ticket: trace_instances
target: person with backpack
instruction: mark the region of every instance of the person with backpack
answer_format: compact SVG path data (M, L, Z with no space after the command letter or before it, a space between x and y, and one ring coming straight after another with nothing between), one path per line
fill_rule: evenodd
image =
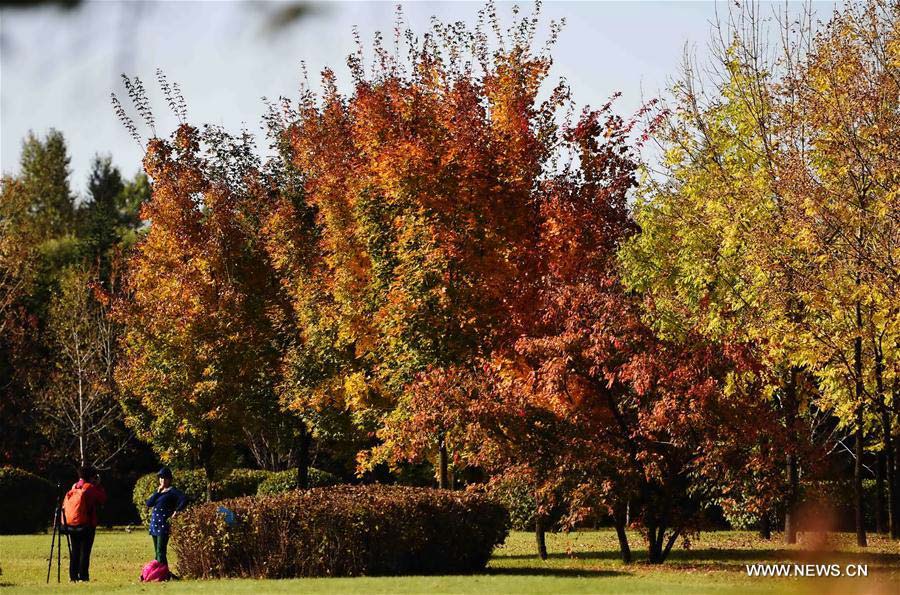
M71 581L89 581L89 572L90 558L98 521L98 508L106 503L107 495L101 484L99 473L92 467L86 466L79 469L79 480L65 495L63 507L65 530L70 535L71 549L69 572Z
M150 521L149 532L153 540L156 561L167 566L167 548L170 532L170 518L187 506L187 496L172 485L173 475L170 469L164 467L158 472L159 486L156 492L146 501L146 505L153 508Z

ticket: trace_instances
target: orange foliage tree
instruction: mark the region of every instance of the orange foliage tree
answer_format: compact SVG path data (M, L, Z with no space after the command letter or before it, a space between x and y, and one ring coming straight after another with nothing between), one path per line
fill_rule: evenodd
M170 140L150 139L143 165L153 181L153 198L143 207L142 216L151 225L129 261L126 298L119 303L118 314L125 327L124 355L116 371L129 424L168 461L202 465L211 483L217 469L232 463L231 451L244 437L244 433L270 421L277 408L277 391L283 343L277 322L287 308L260 234L261 209L269 203L270 190L247 137L235 139L212 127L202 131L183 123Z
M352 347L356 368L341 387L355 412L387 413L381 431L382 443L368 463L402 458L389 429L409 416L409 392L404 389L425 376L439 376L456 367L470 368L498 342L515 334L523 322L510 314L525 311L513 305L532 301L533 281L539 272L536 230L540 214L535 192L551 165L557 110L566 96L561 86L543 104L536 100L550 65L549 55L530 49L538 19L523 19L496 51L489 52L484 26L495 18L490 7L481 13L480 28L473 32L456 26L437 25L419 45L410 40L408 60L387 52L377 41L375 74L366 77L360 55L350 57L354 91L346 96L338 91L334 74L326 70L322 100L308 92L285 130L296 167L304 173L307 202L316 209L327 291L333 299L337 341ZM447 486L448 434L443 428L432 428L423 453L439 456L439 485ZM477 58L477 68L462 56Z

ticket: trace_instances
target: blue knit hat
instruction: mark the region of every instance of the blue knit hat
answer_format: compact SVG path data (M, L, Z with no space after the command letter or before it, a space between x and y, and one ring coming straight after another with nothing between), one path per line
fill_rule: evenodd
M168 467L162 467L156 475L160 478L168 479L172 479L173 475L171 471Z

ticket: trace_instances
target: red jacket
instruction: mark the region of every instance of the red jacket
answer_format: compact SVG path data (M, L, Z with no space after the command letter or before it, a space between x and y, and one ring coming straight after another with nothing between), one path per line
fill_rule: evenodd
M102 486L89 483L83 480L79 480L66 495L64 502L65 521L68 526L85 526L98 527L97 507L106 503L107 497L105 490Z

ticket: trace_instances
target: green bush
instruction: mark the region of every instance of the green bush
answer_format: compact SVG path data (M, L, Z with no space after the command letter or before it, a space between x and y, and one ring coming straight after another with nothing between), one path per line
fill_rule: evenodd
M212 496L213 500L233 498L255 494L260 484L273 473L263 470L235 469L212 484ZM206 476L204 471L200 469L192 470L173 470L174 480L172 484L185 493L190 503L205 502L206 496ZM142 521L145 525L149 523L151 509L147 508L145 502L158 487L158 479L156 473L151 473L138 478L133 491L133 501L140 515Z
M270 473L268 477L260 483L256 493L261 496L279 494L298 489L297 476L296 470L288 470ZM309 468L309 488L324 487L340 483L340 479L336 476L328 472L313 468Z
M509 514L512 529L522 531L534 529L537 509L534 497L533 491L527 482L509 478L504 479L490 484L487 490L487 494L506 508Z
M213 487L213 496L216 500L234 498L243 496L256 494L259 486L272 475L272 472L264 470L246 469L235 469L219 481Z
M56 489L52 483L27 471L12 467L1 467L0 473L0 534L32 533L45 530L49 526L55 505Z
M490 482L483 487L486 495L503 505L509 513L512 529L523 531L534 531L537 511L533 488L528 480L515 476L506 476ZM550 505L545 511L544 528L549 531L556 530L560 528L562 518L565 511L563 507ZM592 517L584 520L584 526L589 526L597 520Z
M273 496L243 498L195 506L175 519L171 541L178 558L178 573L187 578L238 577L275 578L295 577L466 573L484 569L494 548L503 542L508 532L508 515L502 506L479 494L418 488L376 485L358 486L343 485L290 492Z
M731 506L727 507L722 507L723 512L723 516L729 528L735 530L751 530L760 528L762 519L759 514L743 509L738 506ZM772 522L771 526L773 529L778 526L776 522Z

